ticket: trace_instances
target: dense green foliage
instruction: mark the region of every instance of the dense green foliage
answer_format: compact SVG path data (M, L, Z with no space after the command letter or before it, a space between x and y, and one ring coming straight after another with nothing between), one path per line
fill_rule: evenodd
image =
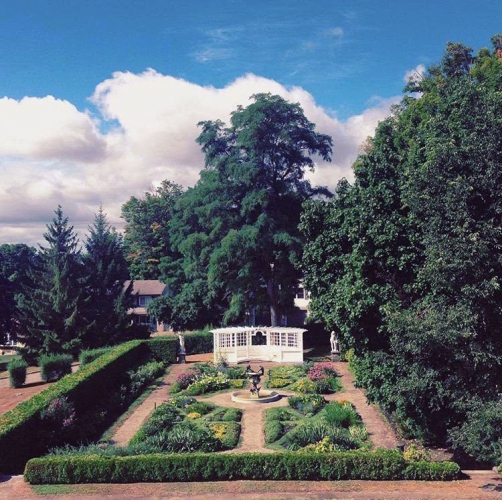
M0 470L5 473L19 473L29 458L42 455L48 448L66 443L77 443L83 440L96 439L138 394L131 391L130 379L127 375L127 371L132 369L149 356L148 342L140 341L130 341L117 347L71 375L65 377L45 390L22 403L12 410L0 416ZM64 432L48 429L41 416L51 403L58 398L65 398L74 409L79 424Z
M48 382L53 382L72 372L72 363L73 359L71 355L57 354L52 355L44 355L39 357L39 365L41 373L41 380Z
M176 328L195 328L214 323L243 321L252 308L269 309L273 326L292 307L294 293L300 275L297 265L301 256L302 245L297 227L303 202L320 191L312 188L304 178L305 170L315 167L311 155L317 154L328 161L331 151L331 138L315 132L314 125L306 119L300 106L268 94L257 94L246 108L240 107L232 114L230 128L219 121L200 122L201 133L197 140L205 154L205 167L197 184L180 197L172 213L169 236L173 252L161 258L161 279L170 287L170 294L160 300L158 315Z
M25 384L27 373L27 369L28 365L24 360L15 358L8 363L7 367L9 374L10 387L16 388L20 387Z
M135 279L159 279L159 266L161 258L171 255L171 248L169 234L169 229L172 207L183 191L181 186L164 180L160 186L145 194L144 198L140 199L132 196L122 207L122 217L126 222L125 228L124 247L131 277Z
M15 342L18 330L18 324L16 320L19 314L17 306L16 295L22 292L22 287L26 285L28 281L28 273L35 263L37 258L35 249L22 244L4 244L0 246L0 344L4 343L8 340Z
M354 479L377 480L412 479L421 480L453 480L459 478L460 470L458 465L452 462L435 463L425 462L406 463L401 453L394 451L379 451L377 452L342 452L326 454L302 453L184 454L160 454L123 457L117 456L67 456L39 458L28 461L25 472L25 479L32 484L119 483L235 480L347 480Z
M123 283L129 278L129 273L122 247L122 237L108 224L105 213L100 209L94 220L93 226L89 227L89 234L85 244L85 252L82 257L83 265L86 271L85 291L86 295L85 314L88 323L84 343L87 348L92 348L115 344L121 341L127 340L133 336L131 322L127 312L132 305L131 293L132 289L132 282L126 290Z
M354 165L355 182L340 181L332 202L311 202L305 208L301 228L307 242L304 255L305 284L312 294L311 310L314 317L340 333L343 349L354 348L354 365L359 382L367 389L367 396L395 415L406 433L426 440L444 442L449 430L461 424L471 409L490 402L497 395L502 373L502 270L500 222L502 191L502 61L495 52L483 48L475 58L470 48L450 42L441 63L410 83L407 89L411 94L404 97L392 116L380 123L373 138ZM452 434L453 442L459 439L459 434Z
M24 288L19 301L20 313L19 317L20 329L19 336L24 345L21 354L31 361L40 354L76 353L80 350L86 331L86 323L84 314L83 271L77 237L59 205L52 223L47 225L47 231L44 236L48 246L40 249L38 263L29 271L29 283Z

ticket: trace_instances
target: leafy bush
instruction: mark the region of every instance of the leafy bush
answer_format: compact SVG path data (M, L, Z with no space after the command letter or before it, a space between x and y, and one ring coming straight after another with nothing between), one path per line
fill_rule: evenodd
M468 412L466 421L460 426L450 431L450 441L454 448L460 448L471 454L479 460L484 461L492 465L499 465L502 461L502 401L498 400L481 404L469 412Z
M73 359L71 355L61 354L59 355L44 355L39 358L39 363L41 371L41 377L43 381L50 382L56 381L60 379L64 376L72 373L72 363Z
M342 404L335 402L331 402L324 408L327 423L333 426L346 428L347 429L352 426L355 426L361 422L360 417L350 403Z
M7 367L9 374L10 386L14 388L19 388L24 384L26 380L27 370L28 364L22 359L13 359L8 363Z
M118 456L91 455L87 456L57 456L31 459L25 468L25 480L33 484L118 483L232 480L351 480L355 479L374 480L393 480L406 478L420 480L453 480L459 478L460 470L457 464L451 462L435 463L406 463L398 451L381 450L376 452L338 452L326 454L298 453L189 454Z
M291 408L296 410L306 416L311 416L315 414L321 410L327 403L323 396L315 394L307 395L295 396L288 398L288 402Z
M216 439L220 440L223 448L231 449L236 447L238 443L240 435L240 425L236 422L218 422L216 423L212 423L209 427L213 434Z
M280 421L295 421L299 419L298 414L287 408L277 407L275 408L271 408L266 410L265 415L265 421L277 420Z
M152 361L145 364L134 370L128 372L129 377L131 382L131 386L130 390L132 394L137 394L145 387L154 380L164 373L165 369L164 363L160 361Z
M427 449L421 446L412 443L407 446L403 454L403 458L408 462L417 462L421 461L430 462L431 458L430 454Z
M151 357L156 360L164 362L166 364L171 364L176 363L177 357L178 337L158 337L156 338L148 339L146 342Z
M203 394L210 392L213 392L229 388L229 378L225 375L221 373L216 374L218 375L203 375L199 378L193 383L189 385L185 391L187 395L195 396Z
M278 420L270 420L265 423L264 430L265 440L265 444L269 444L274 442L281 438L283 434L283 424Z
M308 445L316 444L328 437L329 443L333 445L332 451L342 451L356 449L360 447L360 442L352 437L346 429L334 428L322 422L316 421L315 422L303 424L296 427L285 436L284 446L291 451L296 451Z
M288 378L272 378L274 379L269 379L267 383L267 387L272 389L275 388L283 388L293 383L293 380Z
M217 407L213 403L196 401L186 406L185 409L188 412L195 412L200 414L201 416L206 414L214 410Z
M184 335L186 352L188 354L194 354L211 353L214 351L213 344L213 334L207 330L202 330L192 333L188 333Z
M308 369L307 377L314 382L315 382L329 378L333 378L338 376L338 375L333 364L328 362L324 362L320 363L316 363Z
M79 358L80 368L90 363L99 357L109 352L112 347L101 347L103 348L90 349L84 350L80 353Z
M305 377L299 379L291 386L291 390L305 394L312 394L316 393L316 386L315 382L312 381Z
M163 403L157 407L147 421L133 437L130 442L131 445L137 444L145 441L149 437L154 435L164 430L169 430L177 423L183 420L184 416L178 407L171 404Z

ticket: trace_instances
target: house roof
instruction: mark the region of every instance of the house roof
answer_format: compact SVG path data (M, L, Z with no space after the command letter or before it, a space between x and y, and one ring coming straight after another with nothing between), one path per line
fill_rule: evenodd
M163 294L166 288L166 285L158 280L133 280L133 287L132 294L135 295L153 296L157 295L159 296ZM127 280L124 285L127 289L130 283L130 280Z

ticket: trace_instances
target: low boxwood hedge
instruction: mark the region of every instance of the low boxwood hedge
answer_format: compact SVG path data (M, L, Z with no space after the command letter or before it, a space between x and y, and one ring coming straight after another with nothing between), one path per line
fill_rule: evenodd
M27 463L25 471L25 480L32 484L118 483L236 480L390 480L409 479L430 480L452 480L459 477L460 469L457 464L450 462L433 463L425 462L407 463L400 452L391 450L380 450L376 452L345 452L320 454L308 453L268 453L212 454L199 453L187 454L163 454L141 455L123 457L117 456L58 456L32 459Z

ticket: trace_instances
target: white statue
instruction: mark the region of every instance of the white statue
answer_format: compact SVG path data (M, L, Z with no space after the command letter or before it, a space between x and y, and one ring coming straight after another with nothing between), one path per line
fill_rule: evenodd
M339 353L339 342L336 334L335 331L332 331L330 335L331 352L334 353Z
M180 351L182 353L186 352L185 351L185 342L184 335L180 334L177 336L179 337Z

